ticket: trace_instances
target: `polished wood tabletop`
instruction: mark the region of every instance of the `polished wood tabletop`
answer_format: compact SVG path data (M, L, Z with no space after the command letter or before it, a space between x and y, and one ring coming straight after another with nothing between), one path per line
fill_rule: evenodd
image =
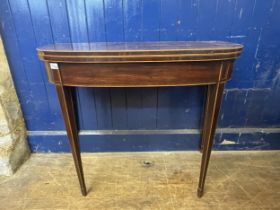
M135 42L103 43L102 42L96 43L83 43L61 44L57 44L51 45L38 49L39 55L44 61L91 63L117 63L140 62L169 62L200 61L230 59L235 58L240 55L242 49L242 45L225 42L210 41L206 42L198 42L192 41L193 42L180 41L174 42Z
M200 149L202 153L201 167L197 194L200 198L203 194L207 170L212 146L225 83L231 78L234 61L241 53L243 46L239 44L217 41L166 41L164 42L145 42L79 43L57 44L41 47L37 49L39 58L44 61L48 75L49 81L55 84L59 99L65 123L68 137L81 189L83 195L87 194L84 178L78 137L77 114L73 103L75 87L151 87L174 86L190 86L203 85L207 86L207 96L205 100L205 108Z

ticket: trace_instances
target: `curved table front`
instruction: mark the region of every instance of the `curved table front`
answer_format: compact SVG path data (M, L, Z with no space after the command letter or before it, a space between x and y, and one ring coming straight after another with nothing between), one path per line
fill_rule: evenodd
M206 100L201 142L200 147L202 154L201 167L197 194L200 198L203 194L204 185L219 112L225 83L230 79L235 59L240 55L243 47L242 45L227 42L211 41L195 41L191 42L183 41L175 42L145 42L91 43L56 44L43 47L37 49L40 59L44 61L48 75L49 81L55 84L59 99L73 156L76 169L80 184L82 195L87 194L84 178L78 138L78 133L75 110L73 100L73 95L74 87L150 87L173 86L186 86L205 85L208 87Z

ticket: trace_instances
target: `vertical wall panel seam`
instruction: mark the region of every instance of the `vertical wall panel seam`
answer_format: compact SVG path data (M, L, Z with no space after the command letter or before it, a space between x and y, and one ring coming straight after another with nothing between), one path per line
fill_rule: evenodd
M50 102L48 93L46 85L46 81L44 79L43 72L44 74L43 70L45 69L41 69L41 66L39 62L40 62L37 58L36 62L39 64L40 68L40 69L37 70L40 70L41 77L41 81L42 81L44 86L44 90L48 103L47 101L48 107L48 112L51 113ZM38 42L34 29L34 25L32 16L30 6L29 0L26 0L27 5L30 18L31 23L32 31L35 41L36 46L38 46Z
M50 17L50 13L49 8L48 0L45 0L46 5L47 9L48 16L50 27L52 39L53 43L56 43L54 41L54 37L52 25L52 21Z
M127 37L125 31L126 25L124 13L124 0L122 0L122 21L123 41L127 41ZM127 90L126 88L122 88L123 92L124 90L125 105L126 121L126 128L128 125L128 113L127 98ZM110 98L111 96L111 90L110 92ZM112 108L112 103L111 106ZM112 120L113 122L113 117ZM111 110L112 112L112 109Z
M239 0L235 0L233 14L232 16L230 29L229 36L232 36L232 28L233 30L232 26L233 28L234 17L237 9L238 1Z
M162 20L162 1L164 0L160 0L159 14L159 18L158 31L159 35L158 33L158 40L161 41L161 34Z
M10 71L13 81L15 87L17 92L18 97L19 95L19 100L21 108L24 109L22 102L24 101L24 98L22 98L22 94L20 92L19 94L20 85L17 84L15 73L17 70L17 68L14 68L12 64L11 65L12 61L9 57L9 51L7 47L6 42L7 41L4 35L4 28L2 27L0 27L0 36L2 32L2 37L4 50L7 56L8 66L9 64ZM16 37L15 44L19 55L21 54L19 49L18 48L19 43L18 42L18 38L15 26L14 20L12 16L11 6L9 0L6 0L7 5L9 14L11 15L11 24L10 26L15 33L15 39ZM28 81L28 79L25 71L24 69L23 62L19 57L19 62L20 68L23 72L23 76L26 81ZM25 83L28 92L31 92L30 87L28 82L27 85Z
M219 3L219 0L216 0L216 9L215 13L216 11L216 17L217 15Z
M15 33L17 42L18 47L19 46L19 42L18 37L19 35L16 29L16 27L13 16L14 16L11 8L10 0L7 0L10 12L12 16L12 21ZM19 58L21 61L22 66L21 64L25 77L26 81L27 81L29 90L27 91L31 92L30 83L26 73L25 66L24 68L23 62L21 58ZM19 48L18 50L20 55L22 54L21 50Z
M178 25L179 15L178 14L180 13L176 13L176 18L175 22L176 30L176 41L178 41L179 31L179 27L181 26ZM178 9L180 5L179 4L178 0L176 0L177 7Z
M105 42L109 41L108 40L107 33L107 27L106 14L105 5L106 7L105 0L101 0L103 1L103 11L104 25L105 38Z
M248 110L246 110L246 116L245 120L244 127L246 127L248 123ZM245 98L246 96L245 100L247 100L249 92L249 90L246 90L246 93Z
M78 108L80 114L81 122L80 121L81 126L79 127L85 127L84 110L82 108L81 104L84 103L81 99L80 89L77 89L76 87L76 99L80 105ZM84 0L83 1L83 7L85 16L84 18L86 26L86 37L88 44L89 42L89 38L88 25L86 9L85 3L86 4ZM71 15L69 11L69 6L67 0L65 2L66 4L67 16L69 27L69 33L71 38L71 42L73 42L72 35L70 20L69 16Z
M159 95L158 91L159 93L158 88L156 88L156 120L155 118L156 122L155 121L156 125L156 129L158 129L158 119L159 115L158 117L159 102Z
M71 27L69 19L69 12L67 0L64 0L65 4L66 13L67 15L66 14L67 19L68 29L69 34L70 42L73 43L71 29ZM80 126L81 124L83 128L84 126L84 122L81 106L79 105L78 108L78 113L80 113L79 116L82 120L78 123L80 124L79 127L82 127ZM80 97L80 95L78 90L77 87L75 93L76 91L75 100L79 101L77 102L79 103L77 104L81 104Z
M125 96L125 106L126 120L126 127L128 127L128 106L127 93L126 88L124 92Z
M3 27L0 27L0 34L3 41L3 45L4 49L7 56L8 55L8 53L7 54L6 52L8 52L8 50L6 47L5 43L6 41L4 34L4 30L3 29L2 31ZM7 0L9 12L12 16L11 7L9 1L10 0ZM11 28L12 26L15 32L16 32L15 26L13 18L11 18L12 20L12 25ZM11 61L8 56L7 57L8 63L9 63L9 67L11 67L10 65ZM17 33L15 33L16 35L16 44L18 47L18 42ZM25 76L25 78L28 82L27 76L25 71L23 71ZM13 77L13 70L15 70L11 68L12 72L11 70L11 74ZM22 68L23 69L24 69L23 66L22 61L20 61ZM29 82L28 84L28 89L29 87ZM18 51L20 52L19 49Z
M141 32L140 41L143 41L143 30L144 32L143 25L143 0L141 0Z
M109 88L109 96L110 110L111 125L112 128L114 128L113 117L113 112L112 101L112 97L111 88Z
M70 25L69 18L69 12L67 2L68 1L64 0L65 4L65 6L67 17L67 21L69 33L70 42L73 43L72 38Z
M87 1L83 0L84 4L84 9L85 17L85 21L87 33L87 40L89 44L90 41L89 35L88 24L87 9L86 3L86 2Z
M158 40L161 41L161 23L162 19L161 21L162 9L162 0L160 0L159 12L158 25ZM159 104L159 89L160 88L156 87L156 100L157 98L156 105L156 128L158 128L158 119L159 121L158 117L159 118L158 114Z
M98 130L99 126L99 125L97 113L96 98L96 93L95 89L93 89L94 101L95 116L96 120L96 127Z
M124 15L124 4L123 0L121 0L122 2L122 24L123 36L122 40L123 38L123 41L126 41L125 34L125 28Z
M28 0L25 0L26 4L28 8L29 14L31 25L33 31L32 31L35 39L35 35L34 33L32 20L29 8ZM13 10L11 9L11 13L13 17L13 23L14 21L14 16L16 16L13 12ZM18 35L17 28L15 25L15 30L17 37L19 37ZM21 55L23 54L22 51L21 47L19 47L19 51ZM10 8L12 8L11 5L9 1L9 4ZM25 72L27 71L24 66L24 70ZM28 83L30 84L30 82L28 79ZM36 44L36 40L34 43ZM36 62L39 64L37 60ZM42 74L40 74L41 76L42 78ZM32 91L31 88L30 91Z
M84 6L85 14L86 24L87 32L88 42L90 45L90 40L89 29L88 16L86 0L84 0ZM94 89L91 88L93 95L92 94L93 99L95 112L95 117L94 115L96 122L96 128L98 128L98 119L97 115L96 102L96 95Z
M252 15L254 15L255 9L257 2L257 0L254 0L254 2L252 10Z

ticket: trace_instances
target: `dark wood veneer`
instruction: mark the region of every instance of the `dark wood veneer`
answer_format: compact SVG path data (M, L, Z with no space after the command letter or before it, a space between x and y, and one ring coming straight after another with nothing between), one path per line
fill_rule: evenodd
M123 43L83 43L61 44L51 45L38 49L38 55L45 63L49 81L55 84L57 91L75 164L76 169L81 188L82 194L86 196L86 189L83 172L78 139L78 129L76 123L73 101L73 88L78 86L91 87L148 87L206 85L208 88L205 109L201 143L200 148L202 153L201 169L197 194L200 198L203 194L204 185L217 121L225 82L230 79L234 61L241 53L243 46L238 44L214 41L186 42L163 42Z

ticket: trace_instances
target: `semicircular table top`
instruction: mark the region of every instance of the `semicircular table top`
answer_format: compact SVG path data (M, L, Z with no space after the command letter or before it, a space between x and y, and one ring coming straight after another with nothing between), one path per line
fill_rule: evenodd
M227 60L234 59L239 56L243 47L242 45L228 42L216 41L163 41L161 42L112 42L104 43L106 42L84 43L65 43L49 45L37 49L40 59L45 61L60 62L70 62L93 63L115 63L138 62L171 62L198 61L221 60Z

